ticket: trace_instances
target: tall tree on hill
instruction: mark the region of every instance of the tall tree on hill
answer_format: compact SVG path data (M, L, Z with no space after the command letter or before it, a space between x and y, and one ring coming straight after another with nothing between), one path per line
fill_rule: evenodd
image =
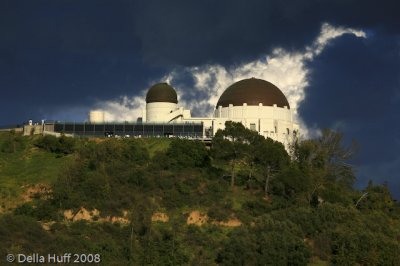
M261 171L264 181L264 189L265 197L268 197L269 185L272 175L274 174L290 163L290 158L282 144L269 138L267 138L254 145L255 160Z
M308 140L295 144L294 151L295 159L301 168L310 176L313 181L313 187L309 194L309 200L311 200L315 193L327 183L332 182L340 185L345 188L351 188L352 185L355 179L352 166L347 161L355 154L357 146L354 140L351 145L347 147L343 145L343 136L340 132L336 132L328 129L324 129L320 137L316 139Z
M248 130L247 135L246 133L246 138L249 145L248 149L246 150L245 159L249 168L249 172L248 181L252 180L255 172L256 172L257 168L257 155L258 157L257 151L256 153L258 147L265 141L265 138L256 132L257 131Z
M249 147L248 134L249 130L244 127L243 124L230 121L225 122L225 130L218 130L213 139L212 147L213 153L215 158L217 158L229 161L230 166L231 170L231 183L232 188L235 184L235 169L238 162L243 159Z

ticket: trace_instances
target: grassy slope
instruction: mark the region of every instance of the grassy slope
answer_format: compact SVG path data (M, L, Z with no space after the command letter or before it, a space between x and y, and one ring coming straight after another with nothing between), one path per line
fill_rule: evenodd
M63 165L73 156L57 156L53 153L47 152L34 147L34 139L26 136L25 141L26 145L25 149L14 153L4 153L0 152L0 210L8 210L19 204L22 200L21 195L25 192L27 187L37 184L49 184L56 179ZM150 154L150 156L154 156L157 152L162 151L167 149L171 141L167 139L148 138L150 139L142 139ZM7 136L8 132L0 132L0 147Z
M144 139L141 139L147 148L151 157L152 157L158 152L167 150L171 142L171 140L166 138L148 138Z
M56 179L61 167L71 158L69 157L61 157L57 158L55 154L43 151L38 149L33 146L33 140L27 137L25 149L14 153L4 153L0 152L0 207L4 210L17 205L22 200L21 195L25 192L27 187L36 184L49 184ZM0 133L0 146L1 144L8 133Z

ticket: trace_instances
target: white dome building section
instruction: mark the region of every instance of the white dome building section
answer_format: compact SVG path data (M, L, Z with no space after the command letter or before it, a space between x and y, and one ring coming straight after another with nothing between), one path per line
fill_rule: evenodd
M226 89L221 96L216 106L214 113L215 119L213 127L214 133L219 129L223 129L226 121L240 122L246 127L257 132L262 136L271 138L284 144L287 149L296 137L299 127L294 120L292 111L288 102L284 94L273 84L264 80L252 78L242 80L235 83Z
M105 121L105 115L104 111L96 110L89 112L89 122L93 124L100 123L104 123Z
M182 106L178 108L178 103L176 91L172 87L166 83L159 83L152 86L147 93L146 98L146 108L143 112L143 118L142 116L144 122L164 122L168 123L174 121L182 121L182 119L191 117L190 110L184 110Z

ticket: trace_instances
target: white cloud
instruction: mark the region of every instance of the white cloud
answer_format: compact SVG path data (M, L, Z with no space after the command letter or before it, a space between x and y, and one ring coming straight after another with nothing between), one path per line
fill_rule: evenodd
M185 107L191 109L193 114L200 116L211 116L214 107L223 91L229 86L235 82L246 78L253 77L268 80L280 88L287 97L291 107L295 112L305 97L305 89L308 84L309 71L306 66L307 61L313 60L316 55L320 54L330 41L344 34L352 34L357 37L366 38L365 32L350 28L334 27L326 23L322 25L320 33L313 43L300 52L291 52L277 47L270 55L265 55L256 60L227 68L220 65L204 65L186 68L181 71L175 69L154 83L162 81L172 84L178 92L179 104ZM144 98L145 92L144 89L142 95L131 98L123 97L117 101L113 100L96 104L101 107L106 111L108 118L115 120L127 120L131 121L141 115L141 110L144 106ZM195 82L194 88L183 88L177 81L183 73L190 74ZM313 131L318 131L318 129L309 129L309 133L298 117L303 133L307 135ZM191 97L194 95L205 95L205 97Z
M103 110L105 113L105 121L124 121L135 122L141 115L142 110L145 106L144 95L140 96L131 97L123 96L116 100L111 100L97 103L98 110Z
M327 23L324 23L321 28L321 30L320 34L314 42L312 46L311 47L307 47L308 49L307 57L308 55L312 59L314 55L319 55L329 42L331 40L335 38L339 37L344 34L352 34L358 37L366 38L366 33L363 31L350 28L338 27L334 27Z

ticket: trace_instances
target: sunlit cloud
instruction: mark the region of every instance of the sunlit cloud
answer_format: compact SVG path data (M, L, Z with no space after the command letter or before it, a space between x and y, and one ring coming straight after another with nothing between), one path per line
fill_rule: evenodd
M306 128L300 117L298 117L297 110L304 99L308 82L310 71L307 67L307 62L311 61L325 49L330 43L334 39L346 34L351 34L359 38L367 38L364 31L351 28L337 27L324 23L321 27L320 35L309 45L302 50L297 52L289 51L279 48L274 49L271 54L261 56L255 60L238 65L228 67L216 64L181 68L174 69L159 79L153 82L168 82L177 90L179 103L180 105L192 110L192 115L207 117L211 116L217 102L224 90L232 84L240 80L252 77L268 80L280 88L286 96L305 137L313 132L318 132L318 128ZM147 88L143 88L142 95L129 98L124 96L116 100L111 100L97 103L96 106L102 108L106 113L106 119L122 121L133 121L142 115L142 110L145 106L144 98ZM191 77L195 84L188 84L181 81L183 75Z

